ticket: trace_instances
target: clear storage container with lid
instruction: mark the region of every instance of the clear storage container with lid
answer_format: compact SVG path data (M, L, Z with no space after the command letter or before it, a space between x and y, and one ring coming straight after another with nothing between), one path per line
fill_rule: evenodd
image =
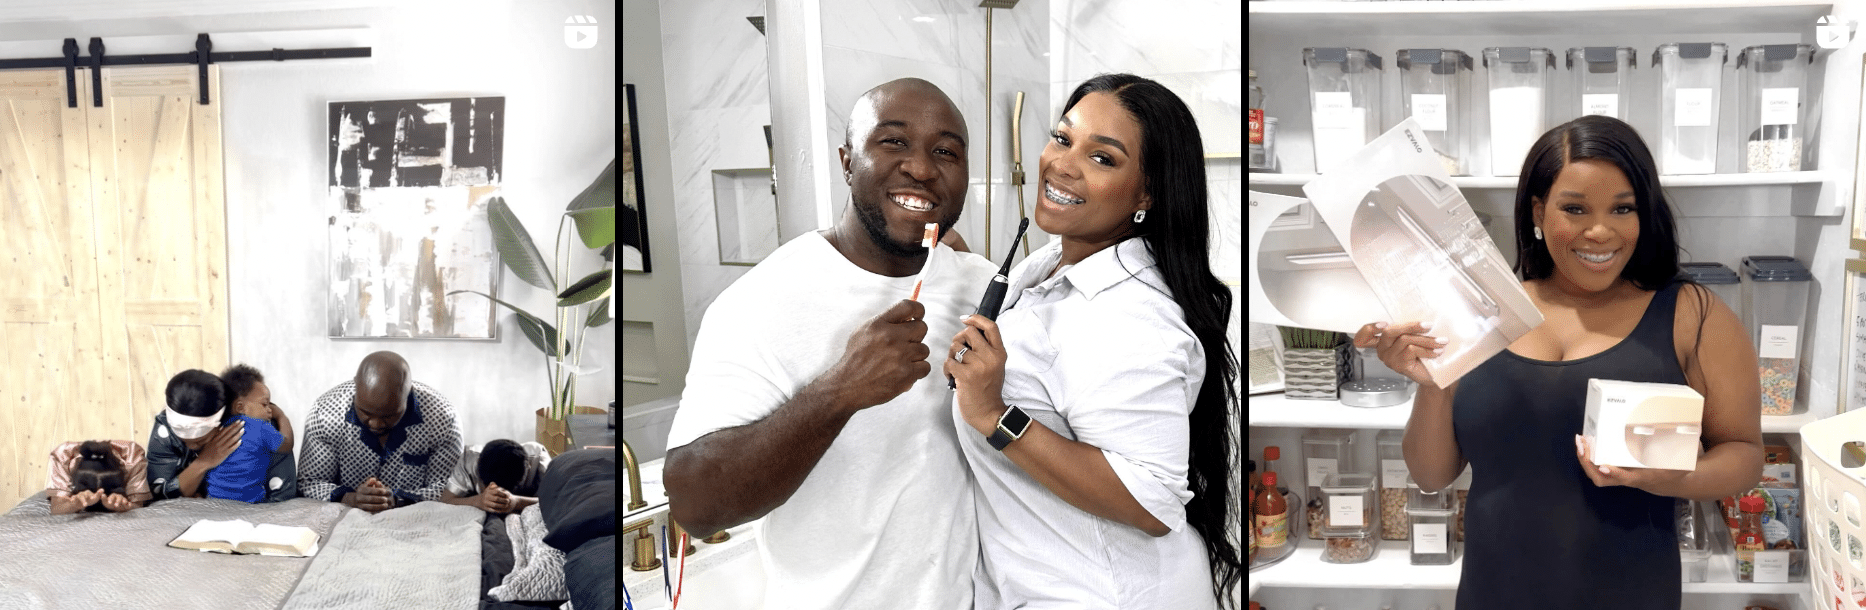
M1716 296L1737 315L1739 320L1747 319L1742 308L1741 287L1741 280L1736 272L1723 264L1714 262L1685 262L1680 264L1681 271L1677 277L1681 279L1689 279L1702 285Z
M1408 478L1406 492L1406 518L1410 535L1411 560L1414 565L1446 565L1454 562L1458 555L1457 545L1453 540L1453 529L1456 515L1454 493L1449 489L1432 492L1424 491Z
M1362 563L1372 559L1378 554L1379 540L1372 530L1354 533L1330 534L1326 536L1322 560L1329 563Z
M1303 59L1308 75L1316 173L1327 173L1339 167L1339 163L1384 131L1382 119L1382 65L1380 56L1363 49L1336 47L1304 48Z
M1632 101L1632 74L1636 66L1636 51L1630 47L1581 47L1568 49L1566 66L1570 73L1573 86L1567 110L1575 116L1602 115L1630 122L1630 109Z
M1720 101L1723 83L1723 69L1728 60L1727 46L1723 43L1671 43L1659 46L1654 52L1653 65L1659 74L1660 90L1658 163L1662 174L1710 174L1716 171Z
M1549 49L1525 47L1493 47L1484 49L1484 64L1488 72L1489 128L1488 132L1493 176L1517 176L1533 143L1549 128L1547 107L1554 69L1554 55Z
M1472 58L1461 51L1449 49L1403 49L1397 52L1396 66L1400 72L1401 101L1405 114L1418 122L1448 175L1456 176L1469 175L1468 144L1468 110L1465 106L1473 64Z
M1309 526L1307 530L1310 538L1320 540L1325 519L1324 507L1326 503L1321 487L1329 476L1341 473L1367 473L1368 469L1357 463L1353 451L1355 434L1354 430L1332 429L1312 429L1305 433L1302 442L1302 456L1308 502L1306 517Z
M1762 393L1762 414L1767 415L1789 415L1794 412L1801 330L1805 320L1812 275L1797 259L1785 256L1750 256L1742 260L1742 297L1748 330L1756 342Z
M1362 473L1334 474L1325 479L1321 487L1324 503L1323 535L1378 533L1379 525L1378 502L1375 495L1376 484L1374 475Z
M1801 171L1804 145L1804 114L1809 66L1813 61L1814 46L1806 44L1753 45L1739 52L1736 63L1740 93L1738 133L1743 136L1742 165L1744 172Z
M1404 459L1403 446L1404 430L1384 430L1376 435L1376 458L1378 462L1380 509L1382 517L1381 538L1388 540L1407 540L1408 532L1404 510L1406 503L1407 485L1410 481L1409 470Z

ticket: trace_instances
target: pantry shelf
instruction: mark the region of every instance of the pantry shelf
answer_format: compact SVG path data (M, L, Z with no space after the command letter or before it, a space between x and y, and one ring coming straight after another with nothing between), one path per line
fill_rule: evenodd
M1449 566L1416 566L1411 564L1407 541L1381 541L1378 553L1369 561L1356 564L1335 564L1323 562L1321 556L1325 545L1321 541L1302 540L1294 555L1282 562L1249 575L1252 594L1261 587L1394 589L1456 589L1460 579L1463 557ZM1803 594L1810 588L1808 582L1772 583L1744 583L1735 581L1732 559L1727 553L1712 556L1705 583L1682 583L1682 592L1689 594Z
M1347 406L1337 401L1288 399L1282 392L1250 396L1248 413L1249 425L1265 427L1383 429L1404 429L1410 416L1411 401L1388 407L1364 408ZM1778 416L1762 416L1762 431L1766 433L1798 434L1801 427L1822 418L1815 414L1803 413L1798 415Z
M1836 178L1823 171L1689 175L1661 175L1660 180L1662 187L1671 188L1791 185L1802 184L1819 184ZM1252 186L1302 186L1317 178L1317 174L1250 173L1249 182ZM1471 177L1453 177L1452 181L1459 189L1515 189L1520 179L1516 177L1475 176Z
M1385 30L1427 36L1461 36L1475 31L1511 36L1584 31L1592 34L1691 35L1728 30L1732 24L1741 24L1745 32L1800 34L1809 31L1817 19L1832 12L1834 3L1785 0L1731 0L1692 2L1688 11L1675 4L1651 0L1628 2L1612 0L1527 0L1506 2L1458 3L1407 1L1365 3L1341 2L1249 2L1249 19L1253 31L1273 32L1299 30L1317 37L1365 35L1371 23Z

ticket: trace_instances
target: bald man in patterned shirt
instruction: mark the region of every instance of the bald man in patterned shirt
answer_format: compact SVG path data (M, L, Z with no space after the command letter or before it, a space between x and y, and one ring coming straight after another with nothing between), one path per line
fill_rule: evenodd
M382 351L365 356L353 380L338 385L318 398L306 423L300 466L299 487L305 497L326 499L374 513L439 497L462 454L462 433L452 404L426 385L410 380L408 363L394 352Z

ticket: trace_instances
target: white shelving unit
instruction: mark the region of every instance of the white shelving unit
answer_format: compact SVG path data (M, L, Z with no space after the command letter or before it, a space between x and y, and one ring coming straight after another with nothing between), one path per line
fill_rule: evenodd
M1385 126L1403 119L1393 63L1397 49L1457 48L1475 57L1490 46L1539 46L1561 53L1578 46L1633 46L1640 78L1650 78L1652 50L1667 42L1726 42L1732 56L1725 72L1718 174L1660 177L1678 217L1688 260L1716 260L1734 268L1741 256L1790 253L1816 273L1814 300L1803 334L1801 415L1763 418L1763 432L1794 435L1802 425L1835 414L1840 386L1839 356L1850 325L1842 325L1842 261L1852 257L1849 243L1859 139L1864 23L1857 23L1845 49L1818 49L1809 84L1811 150L1801 172L1744 174L1737 167L1735 52L1755 44L1815 43L1815 22L1824 15L1866 23L1866 3L1781 0L1512 0L1485 2L1249 2L1250 66L1269 95L1266 114L1279 119L1277 153L1282 173L1250 173L1251 189L1301 196L1301 187L1315 178L1309 134L1308 83L1300 52L1305 47L1347 46L1372 50L1384 61ZM1461 566L1411 566L1403 542L1383 542L1380 555L1366 564L1338 565L1320 561L1320 541L1303 540L1294 556L1248 576L1253 600L1262 588L1276 589L1277 607L1313 607L1312 597L1338 607L1358 607L1335 593L1359 591L1396 593L1456 589ZM1303 428L1404 429L1411 404L1365 410L1330 401L1300 401L1272 394L1249 398L1250 451L1260 460L1263 445L1281 445L1285 470L1300 462L1300 435ZM1779 600L1778 607L1815 608L1809 583L1763 584L1735 582L1727 555L1714 556L1708 583L1684 583L1688 608L1739 608L1753 599ZM1478 175L1453 178L1475 209L1496 218L1490 231L1507 257L1513 258L1515 176ZM1656 100L1649 109L1637 105L1629 121L1644 134L1656 121ZM1556 92L1565 91L1567 70L1558 56ZM1471 85L1482 92L1485 69L1479 60ZM1487 118L1486 100L1473 100L1474 119ZM1553 121L1566 121L1558 105Z

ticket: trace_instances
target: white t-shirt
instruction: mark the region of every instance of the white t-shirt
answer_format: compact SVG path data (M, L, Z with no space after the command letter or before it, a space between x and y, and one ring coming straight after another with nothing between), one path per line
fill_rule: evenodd
M1203 381L1205 355L1177 303L1161 291L1166 285L1144 240L1132 237L1046 277L1061 259L1060 240L1034 252L1012 272L1004 310L996 320L1008 354L1002 398L1060 436L1097 447L1128 493L1171 532L1156 538L1135 527L1093 515L1065 501L988 443L987 438L968 426L960 444L974 474L983 559L976 582L977 609L1216 610L1203 536L1187 524L1184 504L1189 500L1190 414ZM965 427L955 402L948 417Z
M766 578L766 609L854 608L972 609L972 575L979 556L972 485L946 405L952 396L939 363L962 326L958 318L974 310L996 268L986 259L936 244L936 275L926 279L918 300L926 307L931 372L901 396L853 415L794 495L764 518L757 534ZM716 430L757 422L770 414L841 359L853 329L911 295L914 277L888 278L857 267L814 231L789 241L719 295L704 316L680 404L666 445L672 450Z

